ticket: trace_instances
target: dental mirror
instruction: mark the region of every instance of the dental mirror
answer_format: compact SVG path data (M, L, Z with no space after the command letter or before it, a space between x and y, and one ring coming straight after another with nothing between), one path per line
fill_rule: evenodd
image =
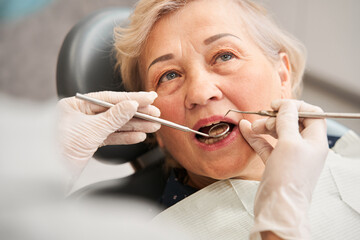
M230 128L229 124L221 122L217 124L216 124L209 129L208 135L213 138L218 138L223 136L229 132Z

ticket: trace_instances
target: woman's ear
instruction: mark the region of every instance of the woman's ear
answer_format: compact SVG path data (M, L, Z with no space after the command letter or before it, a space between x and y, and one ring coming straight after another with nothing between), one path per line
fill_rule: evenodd
M279 55L280 58L278 68L278 74L280 78L281 82L281 98L283 99L287 99L292 98L292 93L291 74L291 65L287 54L283 52L280 52Z

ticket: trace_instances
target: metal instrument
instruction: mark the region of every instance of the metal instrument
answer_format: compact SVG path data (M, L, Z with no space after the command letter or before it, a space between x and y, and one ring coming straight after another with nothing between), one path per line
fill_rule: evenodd
M170 121L155 117L142 113L136 112L134 116L134 117L149 121L158 123L172 128L186 132L191 132L202 136L214 138L218 138L224 135L230 130L230 126L229 125L225 123L221 123L217 124L210 128L208 134L194 130L185 126L174 123ZM105 107L110 108L114 106L115 105L98 99L94 98L78 93L76 93L76 98L77 98ZM221 125L227 125L227 129L219 134L216 134L215 131Z

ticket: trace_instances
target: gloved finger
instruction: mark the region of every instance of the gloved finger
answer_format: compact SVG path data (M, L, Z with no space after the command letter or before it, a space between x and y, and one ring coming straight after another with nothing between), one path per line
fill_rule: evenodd
M156 117L160 117L161 112L160 111L158 108L152 105L147 105L149 106L141 107L139 105L139 107L137 111L141 113L143 113Z
M114 104L116 104L122 101L128 100L132 100L136 101L139 105L139 107L144 107L153 103L157 96L157 92L117 92L107 91L104 91L100 92L96 92L85 94L86 95ZM86 113L90 112L95 113L103 112L106 111L106 108L94 104L88 103L84 106L87 108L83 111ZM76 100L81 101L83 100L76 99Z
M268 143L266 139L259 134L254 133L251 128L251 123L244 119L239 122L239 127L242 134L245 139L254 150L260 157L266 165L266 162L268 158L273 150L273 147Z
M114 132L118 129L119 129L127 123L134 115L138 108L138 103L135 101L131 100L127 100L119 103L112 107L107 111L103 113L96 115L96 119L97 117L99 119L99 123L101 123L102 127L106 126L106 130L110 133Z
M294 100L294 101L296 104L299 112L310 112L319 113L323 113L323 111L320 107L304 102L305 101ZM300 118L300 120L303 124L305 128L314 122L318 122L319 118ZM322 120L321 118L320 120Z
M317 141L323 140L326 135L326 123L325 119L313 118L300 118L300 120L301 124L304 128L300 131L303 138L310 139ZM303 101L298 101L297 103L299 111L300 112L311 112L322 113L323 111L321 108L307 103Z
M257 134L266 134L270 135L275 138L277 138L278 137L276 131L276 118L272 117L265 119L259 119L253 122L252 125L252 130Z
M116 132L109 135L104 142L103 146L108 145L122 145L135 144L141 142L143 142L146 138L146 134L142 132L119 132L121 133Z
M140 119L133 118L131 120L118 130L119 132L124 131L141 132L150 133L155 132L160 129L161 125L160 124ZM148 105L148 106L140 108L139 107L137 111L143 113L156 117L160 117L160 110L156 107L152 105Z
M79 100L74 97L67 97L69 98L64 98L59 100L57 104L57 108L60 114L62 114L68 112L73 112L74 110L77 111L81 112L77 104L79 103Z
M126 131L135 132L139 132L150 133L155 132L159 130L161 126L159 123L155 123L148 121L140 119L133 118L131 120L118 130L118 131L122 132Z
M133 118L131 120L118 130L119 131L136 131L140 132L151 133L156 131L160 129L161 125L157 123L155 123L141 119ZM148 105L148 106L140 108L139 107L137 111L143 113L156 117L160 117L160 110L156 107L152 105Z
M276 131L279 138L290 138L299 137L300 135L299 131L298 114L297 106L293 100L275 100L271 103L271 107L275 110L279 110L278 111L276 119Z
M301 133L301 137L306 138L313 139L314 141L318 141L326 136L326 122L324 119L312 118L300 118L299 121L300 123L299 130ZM276 110L277 110L281 103L281 102L288 101L295 103L298 110L298 112L323 112L322 109L316 106L307 103L303 101L295 100L282 100L278 101L274 101L274 105L271 106Z

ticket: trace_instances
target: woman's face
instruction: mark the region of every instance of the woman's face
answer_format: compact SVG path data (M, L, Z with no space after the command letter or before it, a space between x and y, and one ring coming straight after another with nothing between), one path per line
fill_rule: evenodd
M248 35L239 15L240 6L232 1L206 0L192 1L183 8L160 19L155 25L150 34L140 61L140 73L148 91L153 90L159 94L155 104L161 111L162 118L184 125L196 130L221 121L231 123L232 131L222 139L206 139L164 126L158 131L157 136L160 145L166 148L171 155L188 171L190 178L195 186L206 185L206 181L210 179L242 178L247 179L260 179L263 169L263 163L244 139L238 127L238 122L244 118L251 122L260 117L253 115L245 115L232 113L223 119L224 114L230 109L249 110L257 110L270 109L270 104L272 100L290 96L290 83L287 56L282 54L278 63L270 62Z

